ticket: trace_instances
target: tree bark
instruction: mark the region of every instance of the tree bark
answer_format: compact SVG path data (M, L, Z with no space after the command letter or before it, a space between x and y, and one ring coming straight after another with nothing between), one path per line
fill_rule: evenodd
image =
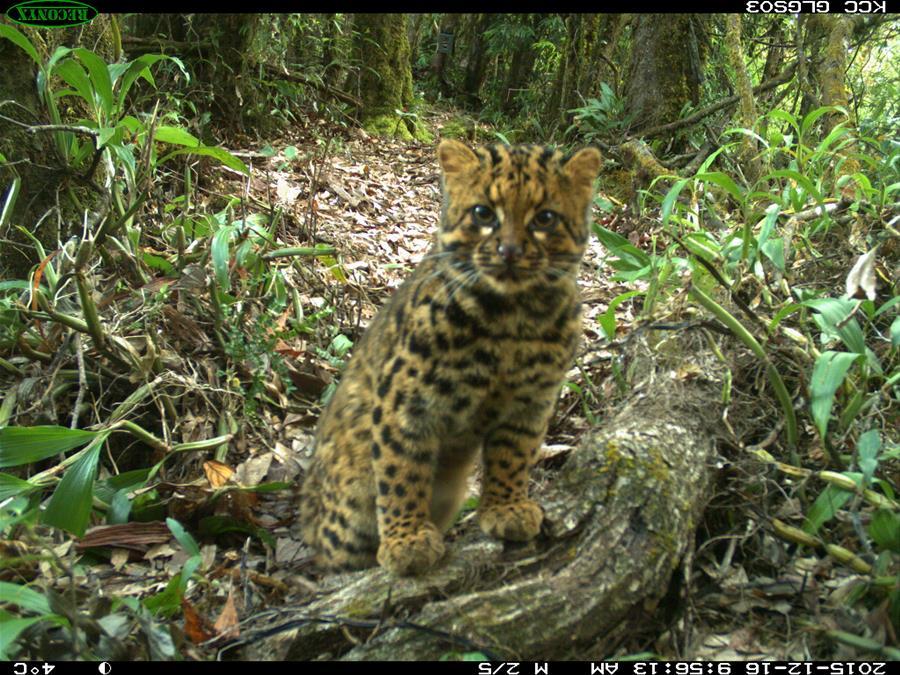
M488 61L487 50L483 33L490 27L495 15L491 14L478 14L475 21L473 33L469 48L463 84L463 91L469 106L473 108L480 107L480 91L485 79Z
M756 112L752 85L743 56L741 36L741 14L727 14L726 19L726 42L729 60L735 75L735 89L739 97L738 116L738 121L741 126L747 129L753 129L756 119ZM748 182L753 183L762 175L762 169L759 161L756 157L757 151L756 139L748 135L742 135L739 159Z
M406 18L405 14L357 14L355 18L355 28L353 51L355 61L365 65L359 70L358 83L358 96L364 102L360 117L369 130L376 133L393 134L411 138L408 128L394 111L405 110L413 101L412 76Z
M451 53L440 50L440 42L438 42L431 63L431 73L437 79L441 92L444 97L449 97L451 94L450 86L446 79L445 72L446 66L451 57ZM445 14L441 21L439 32L451 35L455 41L456 33L456 28L460 19L461 14Z
M518 42L514 49L503 87L500 105L502 112L511 117L515 116L521 108L521 92L527 87L533 71L536 55L533 46L537 25L541 17L534 14L522 19L527 28L523 37Z
M586 437L551 480L544 480L551 471L537 471L537 497L545 509L545 523L539 539L526 545L506 545L483 536L472 518L457 526L448 557L436 570L420 578L395 579L380 569L323 577L313 599L287 600L286 608L250 617L241 635L250 659L309 659L323 656L347 659L436 659L449 651L479 651L494 659L535 659L598 658L609 655L623 638L644 627L667 590L674 570L692 546L694 533L710 492L723 365L713 356L701 332L669 333L644 331L630 338L632 360L626 371L634 373L632 392L604 428ZM652 348L646 335L659 341Z
M697 102L696 68L691 62L691 45L696 43L696 36L691 29L692 15L668 15L648 14L638 16L634 30L626 97L627 114L634 116L635 128L638 132L645 128L675 121L686 103Z

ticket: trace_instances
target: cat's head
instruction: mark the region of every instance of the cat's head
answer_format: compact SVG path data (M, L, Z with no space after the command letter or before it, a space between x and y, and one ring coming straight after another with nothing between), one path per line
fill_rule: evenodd
M473 271L497 291L513 291L575 275L587 242L594 183L601 166L600 153L592 147L567 156L555 149L534 145L490 145L473 150L458 141L444 140L439 144L437 152L443 175L443 205L438 239L440 252Z

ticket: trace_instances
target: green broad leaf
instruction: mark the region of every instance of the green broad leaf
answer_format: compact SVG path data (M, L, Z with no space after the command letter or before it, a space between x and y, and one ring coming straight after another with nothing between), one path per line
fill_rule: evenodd
M853 493L829 483L808 510L802 529L810 535L815 535L824 523L828 522L850 498Z
M132 503L128 496L128 490L119 490L113 497L110 503L110 507L107 513L107 524L122 524L127 523L131 511Z
M678 196L690 179L680 179L670 188L662 202L661 209L661 218L663 227L667 224L673 208Z
M783 110L777 109L769 112L767 116L771 118L783 121L791 125L798 134L800 133L800 128L795 117L789 113Z
M141 256L143 261L148 267L159 270L166 275L173 275L176 271L174 266L164 257L145 252Z
M169 153L159 160L160 164L178 155L191 154L207 156L217 160L221 164L241 173L245 175L249 175L249 169L242 161L227 151L221 148L201 145L201 146L188 149L178 150Z
M891 341L893 347L895 348L900 347L900 316L895 318L890 327Z
M102 106L102 110L106 116L111 116L113 112L113 98L112 83L106 62L89 50L82 48L75 48L74 53L87 69L94 92Z
M810 393L811 397L810 406L813 418L821 437L825 437L833 403L835 393L842 383L850 367L859 358L858 354L843 352L825 351L817 358L810 381Z
M853 310L854 305L853 301L840 298L817 298L804 301L802 304L815 310L814 320L822 331L829 337L839 338L849 350L858 354L865 354L866 349L864 336L861 328L855 318L848 319Z
M653 268L649 265L642 268L635 270L620 271L610 277L610 279L616 281L633 282L641 279L645 279L650 273ZM611 264L612 268L616 268L615 264Z
M341 333L338 333L332 340L330 344L330 348L335 355L339 358L343 358L353 346L353 342L347 337Z
M280 257L309 256L317 256L332 255L336 253L337 249L333 246L322 244L318 244L314 247L288 247L275 249L265 254L262 258L271 259Z
M83 535L88 525L93 504L93 488L101 448L109 432L104 432L83 452L81 457L67 469L42 514L41 520L45 523L79 536Z
M760 180L764 181L773 178L787 178L794 181L803 188L806 193L813 196L820 205L824 202L820 193L815 187L813 183L805 176L797 171L789 169L781 169L769 173Z
M153 86L155 86L149 67L161 60L168 59L175 60L161 54L145 54L130 62L125 69L121 71L120 76L116 77L116 81L121 83L118 90L117 110L122 111L124 107L125 98L134 82L139 76L144 78ZM118 68L116 72L120 72Z
M202 562L202 557L198 554L191 556L185 563L179 576L180 580L179 589L182 597L186 589L187 583L192 577ZM274 545L274 541L271 541L272 545Z
M20 634L27 628L39 621L43 620L43 617L32 617L22 618L11 616L9 617L0 617L0 660L10 660L14 656L15 652L11 652L10 648ZM4 28L3 24L0 24L0 28Z
M55 73L74 89L78 96L85 100L92 108L96 105L90 81L84 68L77 61L69 59L60 63L55 69Z
M622 264L613 268L629 270L640 269L650 266L652 262L649 256L620 235L596 223L591 227L605 248L618 257Z
M775 226L778 217L780 213L780 205L773 203L766 210L766 216L764 220L759 234L757 238L757 245L761 248L764 246Z
M767 148L769 147L769 143L757 133L750 129L740 127L728 129L722 135L741 134L754 139L760 143L763 147Z
M6 582L0 581L0 604L10 604L15 605L24 611L42 615L51 614L51 610L47 598L41 593L27 586Z
M21 494L26 494L40 488L35 485L27 481L5 473L0 473L0 503L8 499Z
M829 150L832 144L849 133L849 129L845 127L843 122L835 126L832 130L817 146L815 150L815 154L822 154Z
M877 468L879 460L879 454L881 447L881 437L878 429L871 429L861 434L857 442L857 454L859 467L863 474L864 480L864 484L868 485L872 480L874 473Z
M340 264L334 256L330 255L322 255L320 258L322 262L335 279L342 283L347 283L348 280Z
M717 157L720 154L733 147L737 146L738 142L732 142L722 146L717 149L706 158L700 166L697 173L706 173Z
M707 232L695 232L689 234L682 239L685 248L693 255L710 262L721 259L720 244L713 239Z
M785 272L784 246L783 239L779 237L767 240L759 249L775 266L780 272Z
M230 287L229 271L230 253L230 242L235 230L234 226L226 226L218 229L213 237L211 245L211 255L215 274L220 290L227 291Z
M881 548L889 550L895 553L900 553L900 514L884 509L880 509L874 514L870 522L868 529L868 533L872 538Z
M193 556L200 556L200 549L196 541L184 528L179 522L172 518L167 518L165 522L175 538L186 552Z
M0 292L11 290L16 290L21 291L28 290L31 286L28 281L20 280L9 280L0 282Z
M114 138L119 130L119 127L102 127L98 129L99 135L97 141L97 147L100 148L104 147L110 140Z
M0 429L0 468L23 465L39 461L83 445L97 437L99 432L65 428L60 426L19 427L9 426Z
M0 37L8 39L28 54L39 68L42 66L41 60L35 48L29 39L14 27L0 23Z
M251 268L259 259L255 242L249 239L245 239L238 247L235 251L234 256L237 265L242 268L247 269Z
M173 576L167 584L164 590L143 600L142 605L156 614L164 616L169 616L173 615L181 609L181 601L183 594L182 584L183 572Z
M738 204L742 204L744 200L744 195L733 179L726 174L721 172L709 172L695 175L696 180L717 185L728 192L735 200Z
M199 147L203 145L199 139L180 127L161 125L156 130L154 137L156 141L166 143L194 148Z
M900 295L897 295L884 303L874 311L873 317L876 317L890 310L899 304L900 304ZM0 283L0 290L2 290L2 283Z
M808 113L803 119L800 126L799 133L801 137L805 137L807 133L815 122L821 117L826 114L835 112L847 115L846 110L838 106L822 106Z
M615 339L616 324L615 313L616 308L625 301L635 296L643 294L643 291L634 290L623 293L619 295L610 302L606 311L601 315L596 318L608 340Z
M254 486L241 488L240 492L268 493L290 489L295 486L293 483L280 481L274 481L267 483L262 483Z

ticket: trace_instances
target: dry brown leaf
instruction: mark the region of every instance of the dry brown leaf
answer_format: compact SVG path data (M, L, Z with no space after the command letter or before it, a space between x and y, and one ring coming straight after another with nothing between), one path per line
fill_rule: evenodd
M214 625L215 630L217 635L231 639L237 638L240 635L238 614L234 600L232 587L229 592L226 602L219 616Z
M195 644L199 644L211 639L216 635L206 618L202 617L188 600L183 598L181 603L185 620L184 631L188 638Z
M234 470L230 467L222 463L215 460L206 460L203 465L204 471L207 479L213 488L218 488L222 487L228 483L234 474Z
M144 552L148 550L151 545L167 542L172 536L168 526L162 522L151 522L145 523L132 522L128 523L93 527L75 543L77 549L106 546L129 549Z

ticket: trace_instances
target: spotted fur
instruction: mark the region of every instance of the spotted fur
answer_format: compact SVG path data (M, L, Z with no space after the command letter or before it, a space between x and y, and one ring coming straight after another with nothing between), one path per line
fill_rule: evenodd
M594 181L600 169L600 153L589 147L569 157L546 147L493 145L472 150L458 141L444 140L437 149L443 176L443 203L440 226L433 249L377 315L360 341L316 430L316 451L302 490L301 515L305 540L318 551L318 563L331 568L363 568L378 563L397 575L417 574L433 566L444 553L442 532L451 525L466 494L468 476L480 457L484 473L478 520L485 533L507 540L529 540L538 533L543 516L539 505L528 497L529 470L544 436L567 368L571 363L581 330L576 274L586 244Z

